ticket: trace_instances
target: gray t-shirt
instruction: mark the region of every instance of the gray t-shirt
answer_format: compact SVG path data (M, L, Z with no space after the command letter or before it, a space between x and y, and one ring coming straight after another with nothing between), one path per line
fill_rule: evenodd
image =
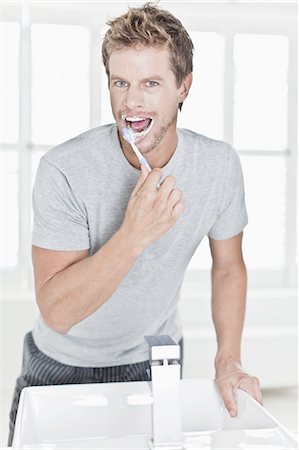
M47 326L41 316L37 318L33 331L34 340L41 351L64 364L89 367L101 367L135 363L148 359L148 349L144 335L170 334L177 342L182 336L181 324L178 312L178 304L182 282L187 265L203 237L207 235L213 239L227 239L241 232L247 223L242 171L238 155L230 145L184 129L178 129L178 145L171 159L163 169L163 176L172 175L176 177L176 185L183 193L185 209L175 225L164 235L147 248L138 258L131 270L109 300L92 314L74 326L63 336ZM37 173L33 194L34 223L32 244L50 250L70 251L89 249L90 256L99 250L119 228L122 223L130 195L140 175L140 171L131 166L122 152L118 138L116 124L110 124L92 129L48 151L41 159Z

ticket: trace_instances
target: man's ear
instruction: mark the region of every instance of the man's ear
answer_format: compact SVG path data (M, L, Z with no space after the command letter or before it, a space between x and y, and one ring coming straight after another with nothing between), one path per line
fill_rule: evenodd
M187 97L192 84L192 78L193 80L192 73L189 73L182 82L181 86L179 88L179 99L178 97L179 103L182 103L186 98Z

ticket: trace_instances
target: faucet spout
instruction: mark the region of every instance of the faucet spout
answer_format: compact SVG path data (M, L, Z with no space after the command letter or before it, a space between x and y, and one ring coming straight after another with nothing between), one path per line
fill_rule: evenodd
M181 420L180 376L180 371L181 367L179 362L180 356L180 346L168 335L160 336L145 336L150 349L151 381L153 399L152 410L152 440L149 447L154 450L163 449L179 450L183 449L183 442Z

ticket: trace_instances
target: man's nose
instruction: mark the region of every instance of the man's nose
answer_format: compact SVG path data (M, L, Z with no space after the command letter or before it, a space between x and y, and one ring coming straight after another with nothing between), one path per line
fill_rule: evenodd
M143 108L144 104L144 94L140 88L138 87L131 86L127 89L126 94L124 100L124 106L128 109L134 111L135 109L139 109Z

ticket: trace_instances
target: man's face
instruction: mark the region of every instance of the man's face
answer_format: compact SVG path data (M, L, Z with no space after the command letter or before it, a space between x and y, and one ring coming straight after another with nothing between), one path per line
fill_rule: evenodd
M120 131L124 126L132 128L136 144L143 154L150 152L161 144L166 144L172 140L176 132L176 125L178 105L182 100L182 89L177 88L175 76L170 68L170 59L167 47L145 47L139 44L135 46L113 51L109 60L109 74L110 96L112 111Z

